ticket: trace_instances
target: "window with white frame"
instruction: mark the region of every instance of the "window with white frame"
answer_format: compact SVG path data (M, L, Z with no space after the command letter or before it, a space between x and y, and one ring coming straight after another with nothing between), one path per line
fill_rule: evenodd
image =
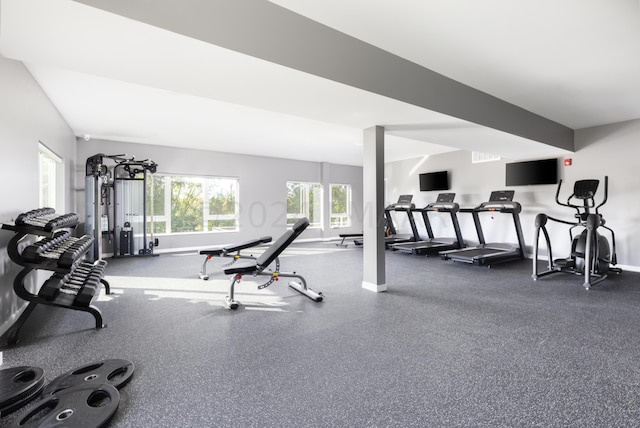
M228 177L211 177L153 174L147 183L148 189L147 206L149 231L159 234L202 232L226 232L239 230L239 210L238 205L239 183L238 178Z
M292 225L299 219L304 217L308 218L311 227L321 227L322 223L322 187L320 183L300 182L287 182L287 225Z
M491 153L485 153L473 151L472 154L472 163L478 163L496 161L501 159L499 155L489 154Z
M62 158L60 157L40 142L39 145L39 206L53 208L58 212L62 212L64 208L63 175L63 165Z
M330 184L330 227L334 228L347 227L351 226L351 186L344 184Z

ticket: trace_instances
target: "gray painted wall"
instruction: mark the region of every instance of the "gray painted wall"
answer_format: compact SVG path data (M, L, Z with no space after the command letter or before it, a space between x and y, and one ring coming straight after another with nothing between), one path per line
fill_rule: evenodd
M0 144L3 153L0 157L3 184L0 188L0 222L12 221L18 214L38 207L38 141L42 142L63 159L65 167L66 196L65 211L71 212L74 204L73 191L74 184L75 138L71 130L26 69L22 63L0 57ZM25 304L13 294L13 279L21 269L8 258L6 248L13 233L8 231L0 231L0 322L0 335L5 331ZM28 278L32 290L42 277L37 279L31 274Z
M566 199L571 192L575 181L580 179L595 178L603 181L605 175L609 175L609 200L601 210L609 226L616 232L618 263L627 269L640 270L640 192L638 174L640 147L637 142L640 138L640 119L576 131L576 151L572 156L572 166L560 166L560 176L563 180L561 199ZM555 204L556 185L546 185L506 187L504 171L506 162L529 160L531 159L503 159L499 161L475 164L471 163L471 153L467 151L458 151L428 157L386 164L385 174L387 181L387 203L396 201L399 194L409 193L414 195L414 200L419 208L434 200L439 192L419 192L418 173L445 170L449 170L451 181L451 191L456 193L456 201L463 207L471 207L488 200L491 190L515 189L515 199L523 205L521 220L526 244L530 251L533 244L535 215L542 212L571 221L574 213ZM516 242L515 232L509 215L485 214L481 218L487 242ZM549 231L551 235L554 257L565 257L569 255L570 247L567 226L551 225ZM458 216L465 241L473 244L477 243L477 237L471 216L461 212ZM454 236L447 215L434 215L432 224L436 236ZM408 221L403 217L396 217L403 233L409 233ZM416 217L417 224L422 227L420 217ZM603 195L601 186L597 200Z
M240 184L240 232L158 235L159 243L158 252L170 249L201 248L253 239L261 236L270 235L276 238L286 230L286 181L320 182L325 190L324 198L323 228L308 228L299 239L325 239L337 237L341 233L356 233L362 230L361 216L362 208L362 167L252 156L218 152L179 149L161 146L135 144L98 140L85 141L80 139L77 144L78 164L76 182L84 183L84 160L97 153L134 155L137 159L150 158L158 164L158 173L193 175L238 177ZM351 228L333 229L329 227L328 193L330 184L352 184L353 222ZM82 183L77 194L77 211L84 219L84 192Z

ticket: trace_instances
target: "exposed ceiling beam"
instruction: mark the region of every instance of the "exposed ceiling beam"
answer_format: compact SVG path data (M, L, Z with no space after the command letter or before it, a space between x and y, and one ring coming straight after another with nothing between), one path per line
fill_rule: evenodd
M424 108L563 149L574 151L573 133L572 129L448 78L376 47L344 34L264 0L183 0L179 2L168 0L75 0L75 1L225 48Z

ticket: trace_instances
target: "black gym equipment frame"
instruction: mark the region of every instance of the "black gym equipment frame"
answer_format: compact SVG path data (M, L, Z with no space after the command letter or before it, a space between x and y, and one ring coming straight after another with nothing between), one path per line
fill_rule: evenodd
M604 176L604 198L597 206L594 199L600 181L596 179L579 180L575 182L573 192L567 199L566 203L561 202L559 197L563 180L559 181L555 199L558 205L575 209L574 222L555 218L542 213L537 215L535 221L535 238L533 250L533 269L532 278L536 280L541 277L555 273L569 273L584 276L583 286L587 291L594 285L606 280L609 272L620 273L622 269L614 267L617 263L615 239L614 231L605 224L605 220L598 210L608 201L608 176ZM554 259L549 235L546 225L549 220L559 223L569 225L569 236L571 244L571 255L565 259ZM544 235L548 254L547 269L540 272L538 266L539 256L539 243L541 230ZM611 248L606 238L598 233L599 228L608 230L611 236ZM573 234L574 228L582 227L581 233L577 235ZM574 199L582 201L581 206L570 202Z
M279 256L309 225L309 220L306 218L301 218L289 229L274 242L269 247L260 257L254 260L245 260L223 270L226 275L233 275L230 284L229 294L225 299L226 306L230 309L236 309L240 306L234 295L235 285L241 282L243 275L262 276L268 276L269 278L265 283L258 285L258 289L263 289L269 286L280 278L295 278L298 280L289 282L290 287L314 301L319 302L323 301L323 294L308 288L305 279L300 275L294 272L280 272ZM271 264L275 264L274 269L268 269Z
M77 238L71 235L70 230L78 225L78 216L74 213L58 214L51 208L39 208L19 215L13 224L9 223L2 224L2 229L15 233L6 247L10 259L23 268L14 279L13 288L16 295L29 303L21 314L0 340L1 343L10 346L18 343L20 330L37 305L43 305L88 312L94 317L96 330L106 327L101 311L91 303L99 295L100 286L104 286L106 294L110 294L110 285L103 277L107 262L100 260L90 263L84 261L85 256L90 250L94 238L88 235ZM35 270L46 270L54 273L40 287L37 294L32 293L25 282L28 276ZM27 246L23 245L25 238L30 236L42 237L39 241Z
M241 259L257 259L252 254L248 255L240 253L241 251L250 248L256 247L260 245L268 243L272 241L272 236L265 236L257 239L234 244L226 245L210 249L198 251L200 255L205 255L199 274L200 279L205 280L209 280L209 275L207 272L207 263L214 257L221 257L232 258L232 260L224 266L225 268L230 266Z
M472 213L480 245L455 250L443 251L439 253L443 260L450 260L463 262L481 266L486 266L511 261L524 259L526 254L525 244L519 214L522 210L520 203L513 201L514 191L510 190L492 192L488 202L484 202L473 208L463 208L459 211ZM486 243L482 229L479 212L495 212L511 214L514 224L518 241L518 245L501 243Z
M159 241L153 237L153 223L151 227L151 238L148 237L147 226L147 176L156 172L157 164L149 159L137 160L124 154L110 155L100 153L86 159L85 197L86 214L85 231L94 236L95 242L91 255L93 260L102 259L102 245L103 235L107 235L113 243L112 257L147 256L155 256L153 250ZM135 245L140 240L140 245Z
M363 233L347 233L343 234L339 234L339 238L341 238L340 242L336 243L336 246L346 248L348 245L348 243L344 241L348 239L352 240L355 246L362 246L363 244Z
M420 240L420 238L412 211L415 209L415 205L411 202L414 195L400 195L397 202L389 205L384 210L384 214L386 221L386 225L385 248L389 249L391 245L403 242L411 242ZM412 232L412 234L398 234L394 224L391 212L404 212L407 214Z
M427 231L428 239L423 239L413 242L397 243L390 246L392 250L420 255L431 254L442 251L463 248L465 247L456 213L459 211L459 205L454 202L455 193L440 193L435 202L429 204L423 208L415 208L410 211L421 213ZM428 214L430 212L436 212L449 213L456 238L435 238Z

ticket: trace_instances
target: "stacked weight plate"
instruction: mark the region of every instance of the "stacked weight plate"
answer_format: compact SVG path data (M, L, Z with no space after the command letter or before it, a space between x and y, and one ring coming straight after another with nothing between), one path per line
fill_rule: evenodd
M130 361L118 359L111 359L90 364L70 371L59 376L45 387L41 384L35 396L42 391L42 398L31 407L28 412L17 419L12 426L16 428L56 427L75 428L99 428L108 423L117 411L120 399L120 395L118 389L128 383L134 371L134 365Z
M27 414L15 422L13 427L40 428L50 427L81 428L100 428L109 422L118 409L119 401L119 392L114 386L107 384L96 385L84 384L75 387L66 389L52 395L47 396L36 403L34 408Z
M109 384L119 389L126 384L130 380L134 370L134 366L132 362L121 359L109 359L83 366L70 371L61 375L49 383L43 390L43 395L55 395L67 389L82 385L94 385Z
M23 406L32 400L43 390L44 384L44 372L41 368L28 366L21 366L12 368L0 370L0 416L3 416Z

